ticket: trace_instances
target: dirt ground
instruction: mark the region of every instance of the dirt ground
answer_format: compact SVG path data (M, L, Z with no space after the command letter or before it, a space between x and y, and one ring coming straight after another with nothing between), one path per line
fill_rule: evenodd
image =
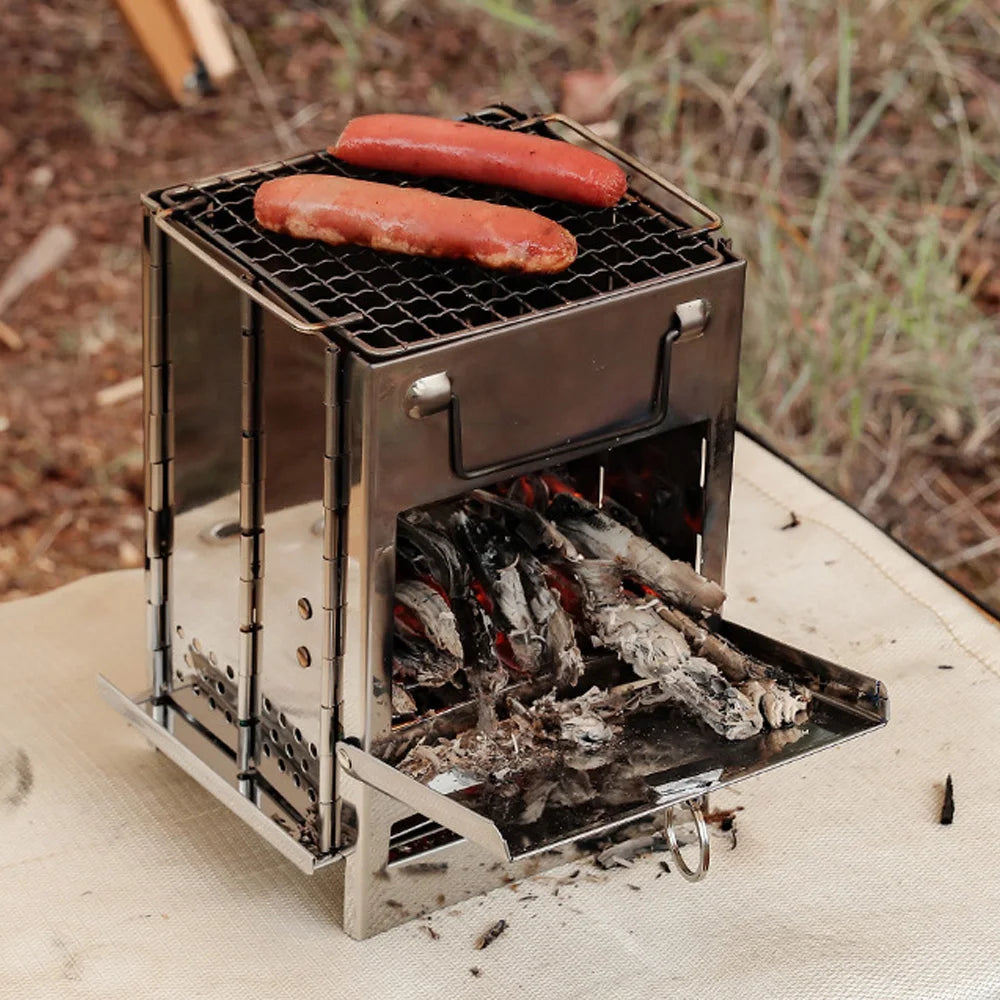
M648 136L656 128L693 148L719 129L735 99L754 92L749 69L721 62L719 76L733 73L734 87L712 98L711 79L696 87L682 82L673 99L685 114L653 120L649 107L660 77L642 74L636 41L648 18L671 17L663 32L702 17L709 6L683 5L667 16L660 4L395 2L227 4L243 68L224 92L181 110L166 102L110 2L69 0L56 4L5 0L0 70L0 278L19 261L37 236L56 224L68 228L76 244L60 266L25 289L0 317L0 600L36 593L92 572L142 564L142 469L141 398L126 391L140 371L140 191L326 144L353 113L389 109L455 114L501 99L521 107L548 109L561 104L606 128L621 145L657 160L664 152ZM777 375L783 389L768 388L767 371L747 374L754 405L744 407L744 419L888 529L998 607L1000 489L995 382L981 391L974 420L965 404L945 402L923 423L898 380L887 389L893 400L820 448L798 400L788 403L798 368ZM980 187L938 210L946 244L956 246L955 282L974 281L974 303L988 336L996 338L995 310L1000 299L1000 252L984 227L966 225L998 178L970 156ZM898 130L899 170L871 171L860 186L874 202L898 193L910 140L904 118L878 123ZM738 206L752 196L731 179L714 191L709 177L699 194ZM789 113L780 141L791 143L809 127ZM984 378L980 354L970 354L969 382ZM594 15L611 6L629 26ZM111 400L102 391L119 385L128 398ZM718 55L696 51L692 58L711 66ZM760 255L753 262L760 275L773 265Z

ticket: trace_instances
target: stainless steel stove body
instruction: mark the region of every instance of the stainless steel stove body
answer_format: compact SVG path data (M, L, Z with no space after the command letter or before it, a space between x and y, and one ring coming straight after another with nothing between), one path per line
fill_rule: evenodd
M883 724L888 706L881 684L718 620L717 627L814 690L814 711L802 739L782 747L758 738L729 746L673 721L643 737L655 750L648 801L574 825L564 818L524 834L406 776L381 758L402 729L392 710L392 629L397 515L526 472L567 465L594 490L636 491L637 476L655 479L660 535L672 554L721 584L725 567L745 265L713 232L718 218L628 157L605 146L632 174L628 199L614 210L587 209L443 181L420 185L535 208L568 226L581 244L578 262L563 275L540 278L492 274L469 265L389 256L358 248L331 248L263 233L252 223L252 196L261 179L297 171L346 172L332 157L315 154L153 194L145 198L144 319L147 604L150 692L133 702L102 681L105 695L156 744L305 871L341 863L345 928L360 938L518 875L563 861L601 835L663 812L667 806ZM563 119L529 120L497 107L479 117L495 127L552 129L597 141ZM708 221L695 229L669 210L679 200Z

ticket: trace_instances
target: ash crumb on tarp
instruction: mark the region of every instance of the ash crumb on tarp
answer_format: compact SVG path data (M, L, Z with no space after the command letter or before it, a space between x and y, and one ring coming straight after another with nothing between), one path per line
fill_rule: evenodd
M945 785L944 797L940 817L940 825L950 825L953 821L955 810L953 786L953 781L952 776L948 774Z
M942 670L951 670L955 669L953 665L949 664L939 664L937 669Z
M473 977L477 977L478 978L481 974L481 970L478 966L470 967L469 971Z
M0 756L0 804L15 808L21 806L27 799L34 785L34 775L30 759L24 749L18 749L8 755Z
M789 519L785 524L781 526L781 530L788 530L797 527L802 523L794 511L789 512Z
M487 947L501 935L507 929L507 924L504 919L500 919L485 932L477 938L474 946L477 950L481 950Z

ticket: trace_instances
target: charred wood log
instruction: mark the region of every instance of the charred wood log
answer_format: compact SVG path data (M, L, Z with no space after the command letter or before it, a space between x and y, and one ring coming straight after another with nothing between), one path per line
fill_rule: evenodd
M719 585L702 577L688 564L668 557L648 541L636 535L626 527L581 497L565 491L555 496L549 507L549 515L576 546L582 549L593 558L611 560L628 573L665 596L671 604L676 604L695 614L701 615L719 609L726 595Z

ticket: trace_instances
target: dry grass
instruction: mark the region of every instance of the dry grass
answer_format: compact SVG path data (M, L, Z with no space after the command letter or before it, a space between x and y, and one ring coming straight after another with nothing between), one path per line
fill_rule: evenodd
M11 485L0 482L0 521L20 518L0 541L0 592L28 592L113 564L119 547L136 547L133 421L101 412L77 387L112 385L137 372L137 191L325 144L352 114L388 108L453 115L500 99L529 109L557 107L566 72L606 71L615 107L599 127L720 210L750 267L741 419L1000 609L1000 380L998 318L981 310L1000 301L1000 18L994 2L776 0L697 2L637 0L264 0L250 5L225 0L246 71L224 93L185 111L166 107L110 4L95 0L41 6L10 0L4 27L11 43L1 96L0 163L8 156L0 203L17 207L0 239L0 268L49 222L65 221L81 234L89 258L23 299L9 319L29 347L0 367L0 451ZM74 504L84 518L46 540L57 510ZM94 479L94 447L125 462ZM50 413L59 398L74 408L69 416ZM107 558L94 555L105 533Z

